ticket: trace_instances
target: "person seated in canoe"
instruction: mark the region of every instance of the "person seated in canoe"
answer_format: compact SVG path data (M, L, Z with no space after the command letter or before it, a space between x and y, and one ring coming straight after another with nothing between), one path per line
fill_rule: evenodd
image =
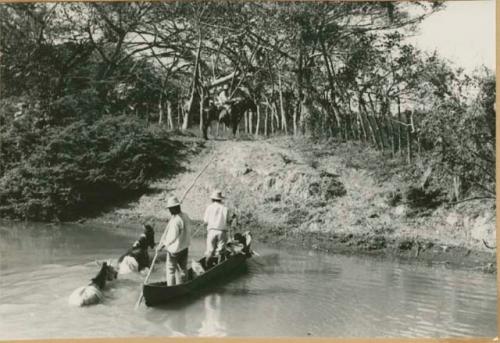
M178 199L174 196L168 199L167 204L171 217L167 225L166 232L158 244L158 251L165 247L167 252L166 267L166 275L167 285L170 286L180 284L186 281L187 274L188 254L188 249L190 244L191 230L191 221L187 214L181 211L181 205Z
M207 242L205 254L206 268L209 268L223 260L223 256L221 253L225 250L225 246L228 240L228 226L230 219L229 210L223 203L224 198L221 190L215 190L211 195L211 204L206 209L204 215L204 222L207 226Z
M250 233L251 232L247 231L243 233L235 233L232 240L227 243L226 248L228 254L231 255L240 254L244 254L251 257L251 247L250 249L252 238Z

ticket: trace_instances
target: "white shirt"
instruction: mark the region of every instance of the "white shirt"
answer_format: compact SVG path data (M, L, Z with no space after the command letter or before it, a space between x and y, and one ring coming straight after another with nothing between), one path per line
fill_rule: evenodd
M186 214L181 212L181 213L177 215L173 215L170 219L167 225L167 232L162 242L165 246L167 251L173 254L181 251L189 247L191 235L190 230L190 219Z
M207 226L207 230L213 229L222 230L226 230L226 226L228 215L228 208L221 203L217 202L213 202L213 203L209 205L206 209L204 217L204 221Z

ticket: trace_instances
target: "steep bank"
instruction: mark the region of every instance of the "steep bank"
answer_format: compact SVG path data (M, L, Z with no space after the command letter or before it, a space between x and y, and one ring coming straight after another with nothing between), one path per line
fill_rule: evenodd
M288 245L299 245L332 252L372 254L478 268L493 271L496 267L494 250L484 247L483 240L495 245L495 202L482 200L415 209L403 195L407 181L376 152L363 150L352 144L306 142L287 138L269 140L249 141L209 141L202 152L185 163L187 171L167 180L161 180L152 185L153 191L126 207L113 210L98 220L121 225L148 221L157 223L157 230L161 231L168 214L165 204L169 194L182 195L202 168L212 159L208 167L184 199L183 208L194 220L201 220L210 192L215 188L222 188L227 196L226 202L237 214L240 228L251 228L257 240Z

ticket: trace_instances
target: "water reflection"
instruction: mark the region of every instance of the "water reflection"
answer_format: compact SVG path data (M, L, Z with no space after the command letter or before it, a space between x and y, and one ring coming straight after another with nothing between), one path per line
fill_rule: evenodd
M187 332L187 315L186 311L179 311L174 315L170 316L163 322L163 326L167 329L167 332L171 332L171 336L185 336L189 335Z
M11 223L0 221L0 270L8 270L14 268L22 268L40 264L69 263L84 263L98 259L116 258L127 249L131 242L138 234L133 229L127 231L95 226L86 226L75 224L63 224L59 225L21 222ZM23 252L23 257L19 258L19 252Z
M204 302L204 318L202 321L200 329L198 331L199 336L227 336L226 325L221 319L221 314L223 310L221 298L220 294L213 294L205 297Z
M145 315L146 319L164 328L164 335L171 336L191 336L214 337L221 337L228 336L227 325L223 316L227 309L225 309L223 295L216 293L211 294L200 294L191 298L180 299L171 303L154 308L147 308Z

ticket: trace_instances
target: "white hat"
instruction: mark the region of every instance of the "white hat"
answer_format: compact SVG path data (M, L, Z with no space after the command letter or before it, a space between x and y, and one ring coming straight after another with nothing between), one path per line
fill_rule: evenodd
M167 202L167 208L171 208L177 206L181 205L180 204L179 200L174 196L173 196L169 198Z
M222 191L220 190L215 190L211 195L211 199L216 200L222 200L224 198L222 194Z

